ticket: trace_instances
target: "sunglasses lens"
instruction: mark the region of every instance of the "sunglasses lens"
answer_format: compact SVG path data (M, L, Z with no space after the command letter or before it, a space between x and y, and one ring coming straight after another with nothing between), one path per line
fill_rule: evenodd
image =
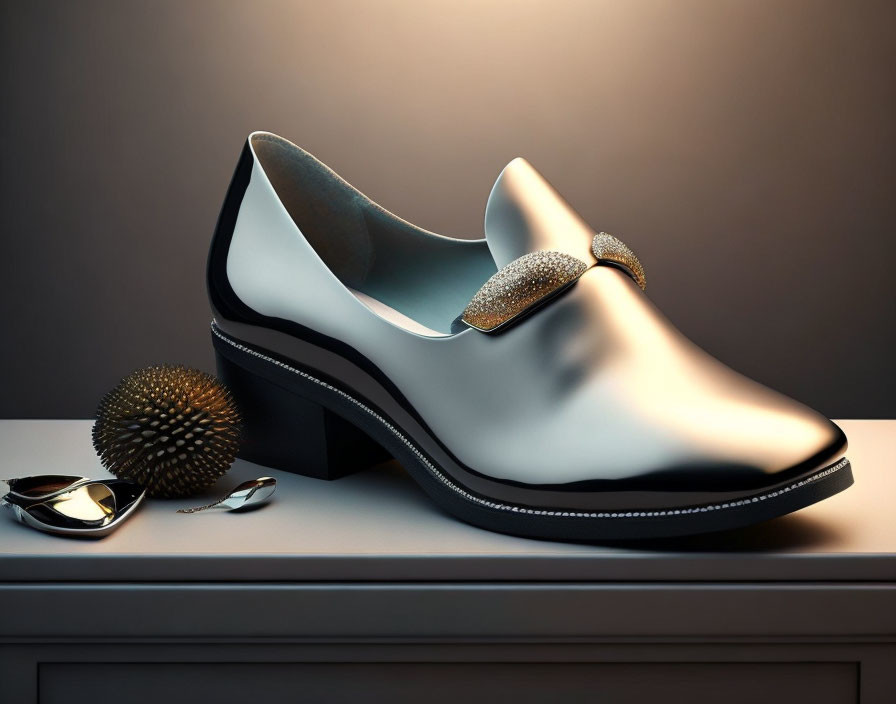
M63 490L67 487L84 480L82 477L62 475L44 475L11 480L8 481L10 489L23 496L30 497L37 497L46 495Z
M46 502L53 510L71 520L95 523L104 522L112 517L115 511L115 497L111 490L103 484L99 483L78 487L72 491L61 494L51 499Z

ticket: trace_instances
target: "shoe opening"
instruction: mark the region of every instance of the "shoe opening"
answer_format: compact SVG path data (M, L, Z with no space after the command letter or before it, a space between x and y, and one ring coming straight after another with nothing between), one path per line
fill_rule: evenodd
M283 205L302 234L329 268L356 297L376 314L409 331L426 335L446 335L452 333L452 324L479 288L497 269L485 240L470 240L441 236L418 227L391 213L372 201L312 155L286 140L271 134L257 133L251 137L254 152Z

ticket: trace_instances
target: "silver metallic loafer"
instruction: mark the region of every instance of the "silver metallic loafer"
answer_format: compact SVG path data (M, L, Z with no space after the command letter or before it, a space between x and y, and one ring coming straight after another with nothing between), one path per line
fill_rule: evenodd
M458 240L422 230L379 207L304 150L273 134L256 131L247 141L223 206L208 259L208 289L214 316L212 335L221 379L230 386L247 424L243 458L279 469L332 480L392 455L437 504L452 515L486 529L538 538L593 540L664 537L735 528L792 512L843 490L852 483L845 436L837 426L814 411L731 370L688 341L648 300L645 271L635 254L617 237L593 230L525 160L515 159L500 174L487 203L484 240Z

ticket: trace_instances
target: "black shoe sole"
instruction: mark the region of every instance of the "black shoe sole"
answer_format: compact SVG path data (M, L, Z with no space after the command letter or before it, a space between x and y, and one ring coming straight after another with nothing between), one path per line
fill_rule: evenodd
M849 462L844 458L829 466L792 478L785 483L713 502L646 508L620 508L587 510L517 504L489 497L467 487L420 449L419 443L372 404L313 370L226 335L213 323L212 336L220 379L231 389L244 420L244 438L239 457L258 464L321 479L335 479L393 456L443 510L467 523L493 531L534 538L583 541L649 539L706 533L742 527L794 512L844 490L854 482ZM681 492L670 492L670 500L682 500Z

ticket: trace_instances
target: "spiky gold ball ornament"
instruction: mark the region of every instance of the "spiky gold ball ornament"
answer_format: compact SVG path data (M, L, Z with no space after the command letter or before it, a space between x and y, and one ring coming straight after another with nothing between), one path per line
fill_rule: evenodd
M104 466L116 476L135 481L147 489L148 496L170 498L192 495L210 486L228 470L236 457L241 433L239 414L230 392L213 376L200 371L179 366L160 365L137 370L123 379L100 402L92 434L94 446Z

